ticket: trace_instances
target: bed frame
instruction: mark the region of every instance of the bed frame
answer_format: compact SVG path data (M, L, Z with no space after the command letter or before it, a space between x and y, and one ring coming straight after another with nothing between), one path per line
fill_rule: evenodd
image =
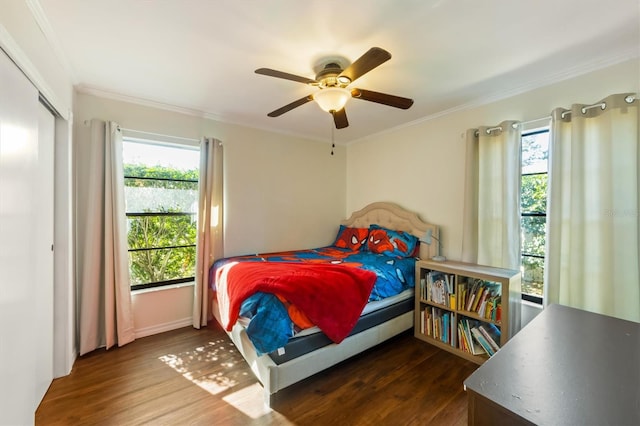
M414 312L411 311L384 323L348 337L339 344L332 344L278 365L268 355L258 356L243 327L236 323L229 335L238 350L243 356L264 388L264 401L270 407L276 400L277 392L353 356L413 327ZM430 229L434 238L439 241L438 228L421 220L416 213L410 212L397 205L386 202L377 202L369 205L351 215L342 225L353 227L368 227L373 223L387 228L407 232L420 238ZM421 242L420 255L421 259L427 259L439 254L438 244L428 245ZM213 314L217 321L221 324L219 310L215 298L213 298Z

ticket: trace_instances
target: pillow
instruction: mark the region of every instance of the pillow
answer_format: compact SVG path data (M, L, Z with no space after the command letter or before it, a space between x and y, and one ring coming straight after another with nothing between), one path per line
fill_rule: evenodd
M375 224L372 224L369 229L369 236L367 244L369 251L375 253L398 257L413 257L418 243L418 237L405 232L392 230L385 228Z
M341 225L335 241L333 245L342 248L348 248L355 252L361 249L366 250L366 245L369 229L365 228L352 228Z

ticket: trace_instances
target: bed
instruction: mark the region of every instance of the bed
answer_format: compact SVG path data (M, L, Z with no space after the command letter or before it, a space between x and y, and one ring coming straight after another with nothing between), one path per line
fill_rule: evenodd
M429 231L437 242L439 237L437 227L421 220L418 215L392 203L376 202L355 212L341 224L334 245L321 248L220 259L211 267L212 299L212 314L225 330L264 388L265 403L270 406L275 402L279 391L413 327L415 258L429 258L438 254L438 244L422 244L419 239ZM292 334L262 339L258 330L263 322L270 324L273 319L280 325L265 327L277 329L289 323ZM281 272L282 276L306 279L303 286L311 288L312 297L290 289L287 277L282 284L272 278ZM392 258L385 263L393 265L392 273L382 270L380 259L369 265L370 251L375 253L376 258ZM325 292L329 293L338 309L331 306L320 308ZM341 286L340 301L332 290L335 285ZM324 320L320 314L321 310L331 310ZM393 247L387 238L378 238L379 235L392 236ZM373 247L383 239L388 246ZM390 275L399 275L401 283L395 282ZM318 282L322 282L322 291L316 291ZM277 315L283 308L288 315ZM305 308L292 312L291 308ZM256 285L252 291L245 288Z

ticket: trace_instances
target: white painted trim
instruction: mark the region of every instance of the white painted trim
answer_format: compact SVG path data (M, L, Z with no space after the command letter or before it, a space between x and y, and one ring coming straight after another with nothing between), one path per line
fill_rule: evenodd
M347 143L355 143L410 127L454 113L472 109L528 92L536 89L541 88L573 78L637 58L638 58L638 53L637 49L631 49L606 59L574 67L570 70L533 81L528 84L512 89L498 92L493 95L476 99L470 102L441 111L410 122L369 135L368 136L350 141Z
M137 97L115 93L110 91L93 86L81 84L74 87L78 92L99 97L153 108L197 117L210 119L219 121L223 121L223 118L217 115L192 108L174 105Z
M139 329L135 329L135 337L136 339L169 331L184 327L191 326L193 321L192 317L188 317L182 319L169 322Z
M576 66L564 72L544 77L522 86L496 93L490 96L482 97L466 103L382 131L349 141L336 141L336 145L345 145L358 142L406 128L412 127L431 120L454 113L475 108L540 88L624 62L638 57L638 50L633 48L617 53L608 58ZM75 87L78 92L100 97L154 108L217 121L294 137L302 138L307 140L328 143L327 139L272 129L233 121L213 113L201 111L194 108L188 108L125 95L118 94L94 87L85 85Z
M68 120L71 112L70 107L62 102L56 95L43 77L31 61L4 26L0 23L0 47L11 59L37 89L40 93L50 104L63 119Z
M73 219L73 164L72 149L73 115L71 114L68 121L56 116L55 129L55 145L54 154L55 158L54 197L54 257L55 261L54 268L54 365L53 373L55 378L64 376L70 373L78 353L75 340L76 333L75 314L76 309L75 294L75 273Z
M282 131L266 127L251 125L246 123L234 121L215 114L201 111L193 108L189 108L172 105L135 97L115 93L91 86L85 85L79 85L74 88L78 93L85 94L111 100L129 103L187 115L216 121L220 122L268 132L293 137L299 138L315 142L330 143L330 139L319 138L288 131ZM336 145L344 145L345 143L335 140Z
M37 24L41 30L45 38L52 48L54 54L58 60L63 66L70 77L73 84L77 84L77 79L68 59L64 52L58 39L46 16L46 14L38 0L25 0L25 1L31 12Z

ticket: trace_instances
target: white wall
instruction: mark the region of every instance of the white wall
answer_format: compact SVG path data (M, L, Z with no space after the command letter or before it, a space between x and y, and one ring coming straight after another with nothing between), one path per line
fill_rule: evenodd
M494 125L509 119L525 121L548 116L555 107L568 107L573 103L594 103L613 93L635 92L640 94L640 61L636 59L580 76L486 105L441 116L355 142L347 147L347 213L374 201L392 201L419 213L423 219L441 226L443 255L454 260L460 260L462 251L462 223L465 144L465 133L467 129L485 125ZM523 312L530 320L530 312Z
M456 112L355 142L347 146L347 211L352 211L374 201L392 201L419 213L423 219L441 226L443 251L446 256L452 259L461 259L465 139L465 130L483 125L494 125L509 119L524 121L548 116L554 107L567 107L574 103L594 103L612 93L640 92L640 61L634 60L503 100L472 109Z
M225 207L225 255L232 255L328 245L337 231L339 222L344 219L346 192L345 186L346 174L345 147L337 147L334 156L330 155L330 144L322 143L220 122L192 115L160 109L87 93L76 93L74 115L76 128L92 118L117 121L123 128L140 131L196 139L206 136L218 138L224 143ZM192 287L137 293L133 297L135 327L138 336L150 334L190 323L192 303Z

